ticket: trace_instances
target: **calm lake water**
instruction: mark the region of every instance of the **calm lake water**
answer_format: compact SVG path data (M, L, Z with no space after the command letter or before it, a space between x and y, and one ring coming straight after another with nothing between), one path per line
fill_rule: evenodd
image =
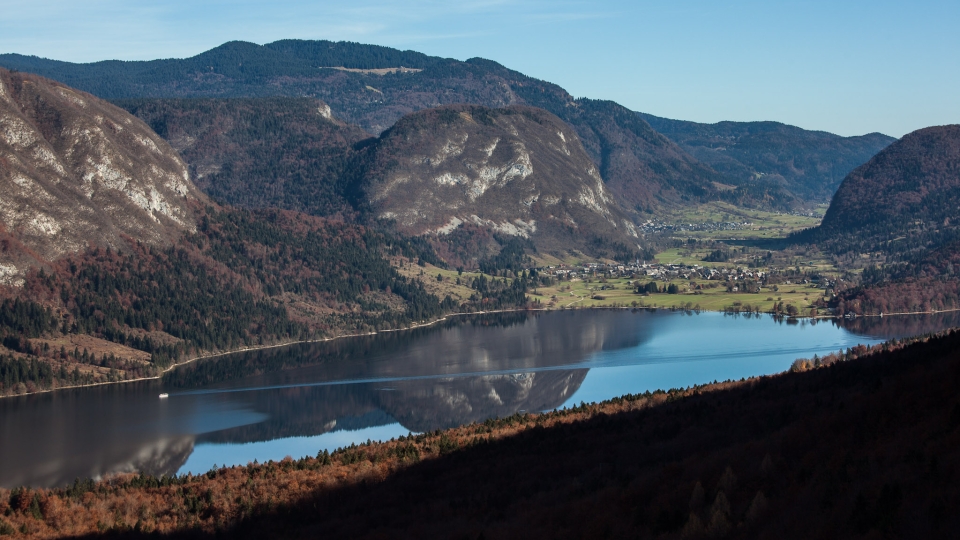
M169 373L163 380L63 391L0 401L0 486L52 486L117 472L141 471L157 475L207 472L212 466L301 457L371 439L378 440L524 412L542 411L634 393L786 371L794 359L959 326L960 313L830 322L784 321L768 316L734 316L715 313L690 314L661 311L580 310L561 312L460 317L429 328L235 354L189 364ZM167 400L157 398L162 391L171 394Z

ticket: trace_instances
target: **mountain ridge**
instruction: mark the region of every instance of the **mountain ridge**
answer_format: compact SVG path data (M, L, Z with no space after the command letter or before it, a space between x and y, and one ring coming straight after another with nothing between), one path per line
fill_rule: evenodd
M288 40L262 46L233 42L188 59L141 62L110 62L102 64L71 64L13 55L0 55L0 65L33 70L75 85L109 99L156 97L229 97L312 96L329 104L336 116L378 135L403 116L417 110L458 103L472 103L495 108L520 103L545 109L573 125L601 175L631 210L650 210L687 199L709 198L717 193L714 184L724 177L699 163L627 109L610 101L576 100L557 85L535 79L488 60L474 58L465 62L403 53L353 44L351 51L325 61L335 66L396 67L405 60L423 71L380 75L335 70L322 70L309 60L319 47L333 43ZM358 61L365 51L385 52L373 60Z
M858 136L844 137L820 130L808 130L780 122L768 121L743 122L723 121L711 124L667 119L644 113L637 113L658 131L674 141L694 157L737 182L745 190L767 189L784 197L810 201L829 200L847 174L896 140L881 133L871 133Z
M788 163L757 167L758 160L717 159L716 152L666 137L648 123L666 120L633 112L611 100L575 99L559 86L515 72L494 61L478 58L461 61L383 47L349 42L282 40L262 45L245 42L229 42L189 58L134 62L106 61L88 64L75 64L13 54L0 55L0 65L42 73L110 99L139 98L309 96L330 104L336 116L377 136L404 115L427 108L460 103L471 103L496 108L519 103L546 109L574 126L600 173L627 210L643 215L690 202L721 200L741 205L791 209L828 199L843 176L889 139L872 142L846 160L837 170L805 182ZM806 160L804 174L811 165L824 166L816 150L798 150L798 157ZM373 73L359 71L402 67L409 69ZM754 173L770 176L762 182L749 180Z

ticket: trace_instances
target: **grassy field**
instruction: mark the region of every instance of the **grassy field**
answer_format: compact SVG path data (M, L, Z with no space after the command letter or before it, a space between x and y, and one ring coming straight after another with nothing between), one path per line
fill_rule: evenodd
M456 270L438 268L431 264L426 264L422 267L403 258L398 258L390 262L397 268L400 274L413 279L422 279L426 290L442 299L447 295L459 302L466 301L474 291L464 285L456 285L458 276L464 284L467 277L479 277L479 272L464 272L460 276ZM441 282L437 280L438 273L442 278Z
M823 290L813 285L780 285L778 292L766 287L759 293L731 293L721 286L705 289L697 294L686 290L689 282L685 280L675 280L671 282L657 282L663 285L674 283L683 291L679 294L656 293L645 296L633 293L633 285L628 278L616 278L603 283L596 280L589 282L578 280L563 282L553 287L541 287L527 295L532 300L537 299L544 307L561 308L590 307L643 306L670 307L721 311L731 308L756 308L762 311L771 311L776 302L795 305L802 315L809 315L812 304L822 296ZM648 283L651 279L639 279L639 283Z
M708 239L772 239L783 238L793 232L818 225L827 206L823 205L817 208L815 217L788 214L741 208L722 202L711 202L675 212L667 216L665 221L676 225L733 222L749 222L753 224L750 228L738 230L684 231L676 233L687 238Z
M771 311L775 303L794 304L802 315L809 315L813 303L822 297L823 290L812 284L778 285L779 291L764 287L759 293L730 293L721 285L695 292L688 290L689 280L677 280L657 283L664 287L673 282L682 290L679 294L656 293L645 296L633 293L633 283L629 278L614 278L601 282L599 278L588 281L580 280L564 281L550 287L540 287L527 293L530 302L539 302L541 307L549 309L588 307L647 306L651 307L700 309L710 311L722 311L733 308ZM400 272L409 277L422 279L427 290L441 298L449 294L457 302L466 301L474 291L466 286L456 284L456 278L479 277L479 272L464 272L461 276L454 270L441 269L428 264L423 267L404 261L395 264ZM648 283L652 279L644 277L637 280L641 283ZM701 285L716 283L700 280ZM442 276L442 282L436 279L438 274Z

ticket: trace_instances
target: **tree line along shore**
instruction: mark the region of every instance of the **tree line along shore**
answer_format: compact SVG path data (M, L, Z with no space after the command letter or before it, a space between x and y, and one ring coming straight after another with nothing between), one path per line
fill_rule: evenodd
M886 343L795 363L789 373L629 396L542 414L520 414L451 429L352 446L303 458L212 469L204 474L160 478L127 474L99 481L79 480L65 488L0 490L0 534L49 538L86 535L198 537L229 536L338 537L413 537L516 538L529 536L690 538L945 537L960 530L955 487L960 461L960 405L953 390L960 379L959 333L948 333Z

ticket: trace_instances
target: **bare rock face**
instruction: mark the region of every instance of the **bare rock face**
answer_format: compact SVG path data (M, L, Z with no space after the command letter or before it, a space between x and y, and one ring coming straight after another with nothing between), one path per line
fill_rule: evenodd
M189 206L190 200L203 197L190 181L186 166L171 147L142 122L121 110L92 96L43 78L0 69L0 284L19 285L19 277L27 267L56 259L92 244L122 249L126 237L153 245L167 244L184 231L195 230L195 218Z
M395 220L398 228L407 234L448 234L464 223L477 224L500 233L531 238L538 247L553 251L573 247L597 236L634 246L637 238L636 230L605 186L592 160L587 156L574 129L555 116L543 110L522 106L499 109L457 104L409 114L381 136L376 147L373 167L368 174L367 196L378 217Z

